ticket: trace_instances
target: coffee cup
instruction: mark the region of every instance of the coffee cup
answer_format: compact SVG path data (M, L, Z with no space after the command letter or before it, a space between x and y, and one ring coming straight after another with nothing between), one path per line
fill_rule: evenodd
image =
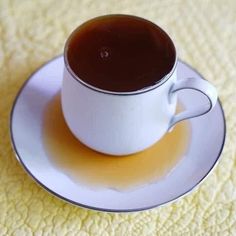
M217 102L217 90L207 81L194 78L181 78L177 80L177 67L178 61L174 44L168 34L158 26L151 22L136 16L122 15L108 15L95 18L86 22L73 31L66 43L64 51L65 67L61 95L62 108L65 120L73 135L87 146L99 152L111 155L127 155L142 151L154 144L177 123L183 120L203 115L210 111ZM199 92L208 99L209 103L207 107L195 101L191 109L175 114L177 102L177 94L179 90L191 89Z

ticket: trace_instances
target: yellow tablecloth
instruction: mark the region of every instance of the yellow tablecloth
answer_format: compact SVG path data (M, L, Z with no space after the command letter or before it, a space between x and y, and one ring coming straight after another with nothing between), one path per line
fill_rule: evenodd
M139 0L79 0L75 1L51 0L36 1L26 0L0 0L0 235L51 235L78 235L82 236L91 235L131 235L236 235L236 157L235 153L236 137L235 133L236 127L236 23L236 1L207 0L203 1ZM101 213L76 207L66 203L50 195L36 184L23 170L15 158L10 144L9 133L9 114L15 95L28 76L43 63L62 52L65 41L71 31L85 20L100 15L109 13L124 13L138 15L149 19L161 26L171 35L177 46L180 57L196 68L211 82L217 87L225 112L228 129L226 143L221 160L213 172L201 186L191 194L176 202L160 208L139 213L121 214Z

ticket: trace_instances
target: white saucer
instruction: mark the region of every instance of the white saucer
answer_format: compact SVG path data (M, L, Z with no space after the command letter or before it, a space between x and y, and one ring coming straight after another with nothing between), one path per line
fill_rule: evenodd
M62 55L45 64L30 77L19 92L17 96L12 109L10 126L11 132L11 141L18 160L31 177L39 184L48 191L58 197L73 204L83 207L102 211L117 212L125 212L138 211L153 208L167 203L173 201L189 192L204 180L216 164L222 151L224 145L226 129L224 115L220 102L218 101L214 109L207 115L190 120L192 134L189 148L185 158L176 167L172 172L160 181L137 188L131 191L121 192L108 188L97 190L92 189L73 181L56 166L50 162L43 145L41 134L43 110L52 97L60 90L64 63ZM191 107L194 103L194 101L205 102L204 98L192 90L186 91L179 93L180 102L186 107ZM179 60L178 67L178 78L195 77L202 79L202 76L189 66Z

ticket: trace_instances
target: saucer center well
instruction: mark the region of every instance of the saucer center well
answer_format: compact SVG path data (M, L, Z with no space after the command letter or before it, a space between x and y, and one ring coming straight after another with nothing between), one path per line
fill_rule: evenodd
M57 93L48 103L44 111L43 128L42 132L43 142L46 151L50 159L57 167L74 181L94 188L110 188L118 190L127 190L131 188L139 187L159 180L167 175L178 163L182 159L188 148L190 136L190 123L187 121L181 122L175 126L172 132L166 134L161 140L145 151L132 155L119 157L115 156L111 156L99 153L90 149L77 140L72 134L66 124L62 112L60 98L60 93Z

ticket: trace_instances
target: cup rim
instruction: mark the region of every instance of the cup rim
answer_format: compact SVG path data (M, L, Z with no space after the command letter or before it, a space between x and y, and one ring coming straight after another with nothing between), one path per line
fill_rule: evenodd
M77 27L72 31L67 39L64 47L63 56L65 67L69 73L72 77L74 79L81 84L90 89L101 93L113 95L136 95L148 92L157 88L166 82L171 76L174 72L176 68L177 64L177 53L175 45L173 41L169 35L160 27L154 23L153 22L141 17L135 15L123 14L106 14L108 15L103 15L92 18L86 21ZM132 91L124 91L120 92L103 89L96 87L86 82L76 75L70 66L68 60L67 51L68 53L68 46L75 33L83 26L90 21L96 20L97 19L106 17L110 17L111 16L127 16L136 18L144 20L154 25L164 33L168 38L171 43L172 43L175 55L175 60L170 72L169 72L155 84L153 85L148 86L138 90Z

